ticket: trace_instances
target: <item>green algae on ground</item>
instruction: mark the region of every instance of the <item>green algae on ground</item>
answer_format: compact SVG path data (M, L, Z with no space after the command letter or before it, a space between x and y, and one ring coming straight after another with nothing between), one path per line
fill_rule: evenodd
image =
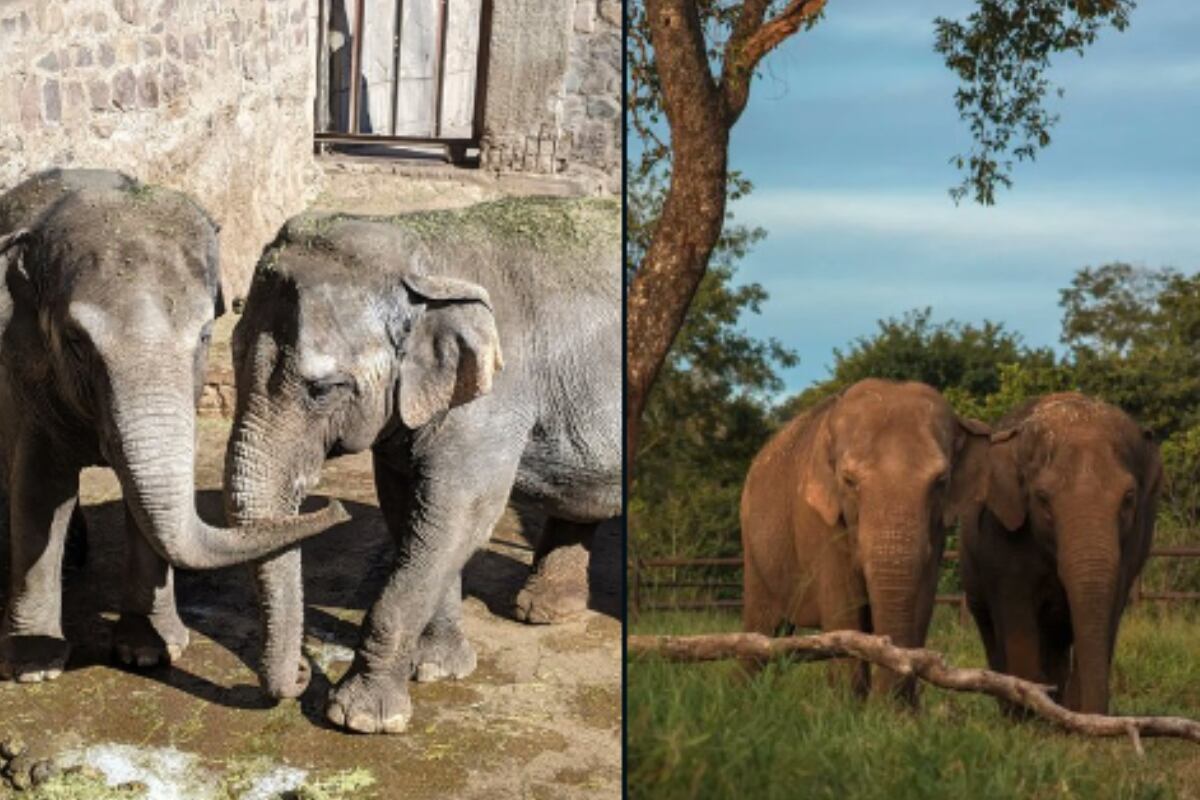
M302 240L309 246L320 246L325 238L339 223L356 220L388 223L427 243L452 237L455 241L479 237L498 241L522 244L539 250L554 249L568 250L597 241L618 241L620 234L620 207L615 199L598 198L514 197L475 204L465 208L412 212L389 216L358 216L335 213L304 214L288 223L286 239L290 241ZM270 270L275 261L264 256L264 268Z
M620 707L621 703L620 691L611 685L588 684L578 687L570 701L577 719L590 727L601 730L620 727L620 716L614 717L613 710Z
M107 785L103 777L90 770L68 770L29 791L10 796L31 800L131 800L145 796L146 791L135 791L133 787L123 788ZM0 798L8 797L1 788Z
M305 784L287 796L299 800L345 800L362 797L365 791L376 784L376 779L369 770L358 768L334 773Z

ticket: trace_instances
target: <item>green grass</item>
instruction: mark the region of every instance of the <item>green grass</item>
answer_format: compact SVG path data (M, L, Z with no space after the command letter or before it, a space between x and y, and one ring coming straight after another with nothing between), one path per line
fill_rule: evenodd
M670 664L650 657L631 660L628 672L628 782L632 798L972 798L1200 798L1200 745L1180 741L1144 740L1145 758L1139 758L1128 739L1098 740L1071 735L1038 721L1015 722L1001 715L993 699L923 687L921 710L913 714L886 701L859 701L829 681L826 664L773 665L747 683L731 664ZM1177 610L1165 614L1143 606L1125 617L1118 646L1113 685L1113 713L1179 714L1200 718L1200 617ZM986 665L974 625L959 625L955 612L939 608L928 645L945 652L956 666ZM738 630L735 615L666 613L646 615L631 625L631 633L698 633Z

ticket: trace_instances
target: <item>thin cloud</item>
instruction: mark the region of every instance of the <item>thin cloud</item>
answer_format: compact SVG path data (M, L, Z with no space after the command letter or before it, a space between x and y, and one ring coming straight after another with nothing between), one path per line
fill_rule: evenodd
M869 235L899 239L936 240L945 243L1001 246L1015 251L1086 244L1086 250L1107 249L1117 254L1142 249L1160 250L1166 241L1185 252L1200 253L1200 207L1195 200L1167 197L1141 201L1129 197L1065 196L1029 199L1005 197L999 205L988 208L966 203L956 207L942 192L889 192L803 189L761 188L734 209L740 221L765 227L773 238L837 234L860 237Z

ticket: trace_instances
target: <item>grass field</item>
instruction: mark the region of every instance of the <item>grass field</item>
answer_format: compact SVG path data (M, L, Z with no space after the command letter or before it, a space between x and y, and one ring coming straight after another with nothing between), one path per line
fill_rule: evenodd
M1144 739L1145 758L1139 758L1129 739L1098 740L1069 735L1041 722L1015 722L1001 715L993 699L923 687L921 710L915 714L883 701L860 702L830 682L822 664L773 665L750 682L741 682L732 664L671 664L650 658L631 660L628 670L628 787L633 798L971 798L1200 798L1200 745L1179 741ZM1171 714L1200 718L1200 613L1142 607L1129 612L1121 628L1113 680L1113 713ZM928 645L946 653L957 666L986 666L974 625L960 625L954 610L938 609ZM630 633L699 633L738 630L736 615L660 613L643 616L630 626Z

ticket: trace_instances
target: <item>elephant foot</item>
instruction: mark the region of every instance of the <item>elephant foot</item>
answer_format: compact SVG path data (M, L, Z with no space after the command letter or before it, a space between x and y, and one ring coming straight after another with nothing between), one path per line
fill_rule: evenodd
M21 683L36 683L55 679L62 674L69 654L69 644L60 637L37 635L17 635L7 634L0 637L0 679L14 680Z
M299 698L305 692L311 681L312 673L311 667L307 658L301 654L295 667L295 680L291 680L290 670L273 669L265 665L260 673L260 684L264 691L273 698L278 700Z
M477 665L476 652L458 627L448 630L426 632L420 638L413 661L413 678L420 683L433 682L445 679L461 680L473 673Z
M553 624L567 621L587 611L589 597L588 574L589 553L585 547L579 544L555 549L542 558L517 596L515 604L515 615L519 620L532 624Z
M351 672L332 691L327 702L326 713L327 719L336 726L360 733L384 733L395 734L404 731L411 716L412 706L408 693L406 677L395 673L383 673Z
M129 612L123 612L113 631L112 645L114 654L119 662L128 666L145 667L173 664L180 659L190 640L188 629L175 614L146 615Z

